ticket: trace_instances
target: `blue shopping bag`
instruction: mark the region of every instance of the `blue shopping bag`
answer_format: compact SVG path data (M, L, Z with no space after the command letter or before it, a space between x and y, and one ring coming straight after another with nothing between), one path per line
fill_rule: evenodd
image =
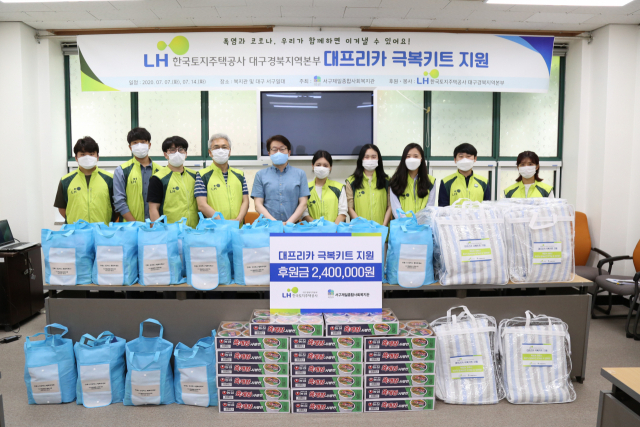
M76 399L76 383L77 375L72 340L63 338L69 329L59 324L55 323L45 326L44 333L39 333L27 337L24 345L25 361L24 378L26 385L29 404L45 404L68 403ZM53 327L64 331L60 334L52 334L47 330ZM45 335L45 339L40 341L31 341L31 339L40 335Z
M181 404L206 407L218 405L218 399L216 379L216 355L214 343L216 331L212 330L212 335L201 339L191 348L181 343L177 343L174 353L174 382L176 403Z
M41 241L45 262L45 283L53 285L92 284L92 272L95 255L93 227L87 227L58 231L42 229L41 234Z
M164 219L162 216L158 221L147 224L139 229L138 236L138 280L141 285L167 285L184 283L184 279L182 273L182 263L179 252L178 238L179 232L179 227L175 224L166 224L160 220Z
M283 223L280 221L268 220L261 215L251 224L245 224L242 229L233 231L232 237L234 270L234 282L241 285L269 285L270 281L270 233L283 233Z
M99 227L93 230L94 235L95 257L92 272L93 283L100 285L122 285L129 286L135 284L138 279L138 227L134 221L125 226L119 227Z
M229 249L231 245L230 230L226 227L218 225L210 225L204 229L196 230L190 229L185 232L183 239L183 247L186 266L186 280L188 284L199 290L213 290L220 284L227 285L232 282L231 265L229 257Z
M88 408L92 408L106 406L112 403L123 402L125 386L125 348L126 340L115 336L110 331L105 331L96 338L88 334L84 334L79 342L75 342L74 349L77 365L77 383L76 388L77 404L81 404Z
M150 318L140 323L140 336L126 344L126 355L127 371L125 383L125 394L123 404L129 406L170 404L175 402L174 393L173 374L170 362L173 351L173 344L163 338L163 326L156 320ZM143 337L143 327L145 322L154 323L160 326L159 337Z
M353 218L350 223L339 223L337 229L337 233L377 233L381 234L382 265L382 269L384 269L385 261L385 244L389 230L388 227L381 225L372 220L368 220L362 217Z
M65 223L61 226L60 231L64 231L82 229L92 229L97 228L101 226L107 226L102 222L90 223L82 219L80 219L75 222L70 224Z
M196 229L200 230L205 228L213 224L221 225L221 224L227 227L238 229L241 225L239 221L235 220L229 220L225 219L222 213L216 211L212 218L205 218L201 211L198 214L200 219Z
M324 217L319 218L310 222L302 221L296 224L291 223L287 223L284 227L284 233L325 233L332 234L336 233L338 225L333 222L324 219Z
M389 284L397 284L406 288L414 288L434 283L433 255L434 251L431 227L427 225L418 225L409 220L399 225L392 226L387 255L387 262L386 277Z

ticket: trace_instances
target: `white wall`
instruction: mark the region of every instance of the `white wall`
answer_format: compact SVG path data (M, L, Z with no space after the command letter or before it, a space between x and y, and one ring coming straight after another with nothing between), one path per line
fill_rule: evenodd
M640 237L640 222L638 218L638 193L635 187L638 180L639 168L633 166L632 160L640 157L640 34L640 27L631 25L610 25L593 32L593 42L579 41L571 44L567 57L563 175L563 195L575 204L577 210L584 212L588 217L593 246L598 247L613 255L631 254ZM619 264L615 271L619 273L631 274L634 270L633 265L628 262Z
M66 151L64 121L64 84L62 54L59 43L48 41L36 42L34 30L22 23L4 23L0 24L0 45L4 46L0 54L0 117L0 147L3 163L0 169L0 219L8 219L15 237L23 241L40 241L40 229L53 226L53 203L57 183L66 170Z

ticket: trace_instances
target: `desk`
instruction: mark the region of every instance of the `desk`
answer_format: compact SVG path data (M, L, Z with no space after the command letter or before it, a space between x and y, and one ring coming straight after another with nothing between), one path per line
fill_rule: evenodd
M612 383L612 392L601 391L598 412L597 427L640 427L640 368L602 368L601 375L607 379Z
M182 342L191 346L200 338L206 336L224 320L248 320L254 308L269 308L269 299L264 297L270 286L222 285L212 291L198 291L187 284L166 286L109 286L87 285L69 286L45 285L50 294L46 301L48 323L61 323L70 329L67 337L77 340L85 333L98 334L106 329L128 340L138 336L138 323L150 316L164 324L165 337L173 343ZM472 312L493 315L498 323L502 319L523 316L526 310L559 318L568 323L571 336L572 358L571 376L581 383L585 376L590 318L591 296L585 291L593 283L579 276L570 282L528 284L443 286L439 284L429 285L414 289L403 288L396 285L383 285L383 292L391 291L394 298L383 298L383 307L391 308L402 319L425 319L429 321L446 315L446 311L452 306L467 305ZM503 295L499 292L481 292L479 296L467 296L467 290L497 291L522 288L568 289L570 294L562 295L549 294L533 295ZM207 299L207 297L223 297L229 291L238 291L232 298ZM408 298L407 291L426 291L418 297ZM263 299L255 299L248 292L262 293ZM444 295L447 290L455 290L455 294ZM106 294L99 291L116 291ZM163 298L157 299L158 292Z
M8 331L21 322L38 313L44 307L43 280L40 243L32 247L16 252L0 252L0 324Z

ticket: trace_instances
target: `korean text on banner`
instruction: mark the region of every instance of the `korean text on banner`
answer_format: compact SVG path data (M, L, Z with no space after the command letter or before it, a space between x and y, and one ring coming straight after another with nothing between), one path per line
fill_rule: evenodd
M548 89L554 37L476 34L424 33L355 33L348 31L298 32L281 33L171 33L78 35L82 91L147 91L280 88L356 87L439 91L526 92L546 92Z
M305 234L280 234L272 233L270 239L271 286L270 299L271 311L280 313L341 312L380 312L382 307L382 271L381 234L343 234L333 235L309 233Z

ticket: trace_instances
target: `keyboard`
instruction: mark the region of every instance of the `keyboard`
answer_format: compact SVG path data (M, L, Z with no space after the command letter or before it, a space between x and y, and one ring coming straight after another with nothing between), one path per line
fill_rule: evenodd
M0 252L5 251L19 251L33 246L36 244L30 243L16 242L18 243L13 243L9 245L5 246L0 246Z

